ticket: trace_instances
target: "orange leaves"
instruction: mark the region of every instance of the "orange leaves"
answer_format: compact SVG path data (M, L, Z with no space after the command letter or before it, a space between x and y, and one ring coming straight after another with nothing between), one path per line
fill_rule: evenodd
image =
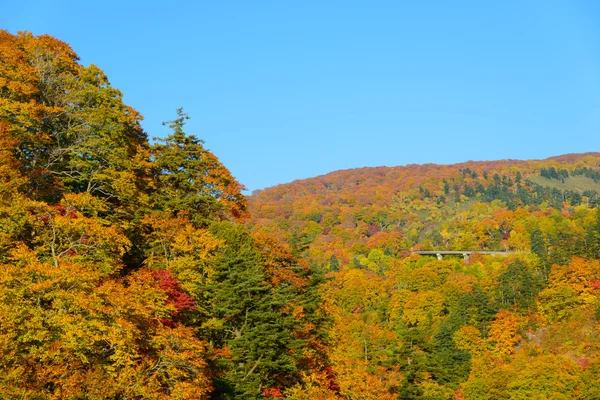
M11 136L9 132L8 124L0 122L0 194L2 195L0 201L4 200L5 201L15 196L26 181L19 172L20 166L14 155L14 148L18 142Z
M213 376L240 392L281 397L285 388L298 381L300 371L310 372L325 366L326 318L319 309L320 298L310 269L272 239L259 235L253 240L246 228L236 223L248 216L243 188L214 154L204 148L200 139L182 132L183 121L188 117L180 110L171 125L175 132L160 144L150 145L140 125L141 116L122 102L122 92L112 87L104 71L93 65L82 67L70 46L51 37L0 32L0 329L0 398L131 398L174 399L209 398ZM212 349L200 337L211 341ZM322 231L317 224L313 233Z
M587 298L592 297L593 290L591 282L600 279L600 261L596 260L588 260L578 257L573 257L568 265L553 265L549 278L552 285L565 284L570 286L578 293Z
M388 232L386 231L381 231L370 237L367 242L367 246L371 248L386 248L390 250L396 255L401 249L402 240L403 238L401 233L397 231Z
M17 247L13 252L13 257L20 265L2 265L0 300L0 352L4 357L0 369L0 376L6 377L4 389L19 386L37 396L52 398L79 397L86 393L96 393L96 398L115 397L189 398L193 394L203 398L210 388L205 359L206 345L196 338L194 329L178 326L168 327L160 325L159 320L175 311L175 307L169 304L168 295L157 286L151 273L143 270L130 276L125 287L121 282L106 278L92 268L64 261L56 267L38 262L33 253ZM33 373L35 380L29 380Z
M3 57L3 61L0 65L0 106L0 119L9 122L12 130L19 134L34 140L42 138L39 131L32 135L28 130L39 130L42 126L41 120L44 115L55 114L61 110L47 95L53 91L52 87L58 84L59 75L64 72L75 73L77 56L65 43L46 35L35 37L29 33L21 33L14 36L5 31L0 31L0 47Z
M481 332L476 328L470 325L465 325L458 330L453 336L453 340L457 348L460 350L466 351L470 353L474 356L478 356L485 351L485 342L482 338Z
M443 309L444 299L443 295L436 291L424 291L422 292L412 292L407 296L402 317L402 320L409 325L430 325L435 322L436 322Z
M266 388L262 389L262 396L266 398L285 398L284 394L283 393L279 388L273 387L268 387L270 388Z
M12 149L29 184L28 191L36 198L57 202L65 191L81 192L85 191L108 198L112 198L114 207L119 203L115 198L128 203L134 202L141 163L148 156L146 138L139 125L140 115L122 103L122 94L111 86L101 70L93 65L87 68L78 64L78 57L67 44L46 35L36 37L29 33L14 35L1 31L0 37L3 59L0 68L0 122L6 122L10 133L16 140Z
M302 382L285 391L286 398L292 400L311 400L315 399L324 400L336 400L341 398L337 394L339 391L339 387L329 372L325 371L302 374Z
M340 394L346 398L356 398L368 400L388 400L397 399L397 395L393 390L401 383L403 376L399 371L392 369L387 369L381 366L375 367L373 372L369 371L369 364L363 360L349 359L346 360L338 359L335 368L338 373L338 382L340 389Z
M209 163L209 173L206 178L206 183L215 193L215 197L226 206L227 209L234 219L241 222L249 216L245 197L240 193L246 188L241 184L232 176L230 172L218 159L213 153L207 152L206 158Z
M155 212L145 216L141 223L150 228L149 241L151 252L146 262L150 268L165 268L177 270L199 267L209 258L211 254L222 242L213 237L207 230L195 228L187 217L187 213L183 212L176 217L171 217Z
M496 318L490 326L488 341L494 344L494 353L501 355L509 355L513 353L515 349L515 345L521 340L521 336L518 334L519 326L519 320L518 316L511 312L503 309L497 312Z
M77 262L84 262L94 266L109 274L121 269L121 258L130 244L129 240L125 237L119 228L99 218L89 218L77 211L73 205L78 203L78 197L85 197L84 195L78 196L73 195L56 207L46 206L35 206L32 211L37 218L36 228L37 232L35 250L41 260L47 260L57 266L62 258L70 258Z
M562 320L568 319L576 309L586 307L597 303L598 295L598 280L600 277L600 261L596 260L588 260L577 257L573 257L568 265L553 265L549 279L550 286L541 291L539 295L539 304L543 315L551 321Z
M289 283L299 288L300 287L306 286L307 282L299 275L308 272L308 267L306 263L295 258L288 249L285 248L270 236L263 233L255 233L252 235L256 243L257 248L260 252L262 257L266 275L272 285L277 286L282 283Z
M0 51L4 60L0 65L0 90L11 93L13 99L26 98L37 92L38 80L36 76L34 67L27 62L28 57L21 44L29 37L26 35L15 36L4 30L0 30Z
M593 193L586 197L589 205L573 207L566 203L563 210L547 210L551 198L559 196L547 187L538 187L527 180L539 174L540 165L570 162L598 169L599 155L595 154L589 159L582 155L555 160L523 162L505 161L442 166L433 165L349 170L266 189L253 194L249 201L254 214L253 227L294 243L294 232L310 237L310 248L303 254L309 263L329 272L331 280L322 284L322 292L335 323L330 331L333 341L330 355L339 379L342 396L368 398L376 393L383 398L390 369L377 370L380 366L401 365L406 359L411 371L398 390L418 387L420 397L450 398L470 367L475 374L484 374L497 366L497 383L489 378L490 392L474 395L471 386L462 394L467 398L504 398L500 388L516 378L517 370L507 373L511 360L530 348L520 336L521 325L570 323L575 319L588 318L592 327L600 290L600 278L593 263L572 261L570 266L554 266L549 288L542 290L550 262L568 263L573 255L596 255L589 249L595 242ZM451 256L433 264L401 252L407 249L506 250L521 253L493 257L475 253L468 262ZM541 230L541 245L547 257L540 261L532 254L532 231ZM381 349L411 352L410 358L388 360ZM328 396L311 386L315 398ZM379 377L379 382L363 386L373 376ZM470 353L472 363L467 363L465 352ZM499 307L510 308L497 312Z

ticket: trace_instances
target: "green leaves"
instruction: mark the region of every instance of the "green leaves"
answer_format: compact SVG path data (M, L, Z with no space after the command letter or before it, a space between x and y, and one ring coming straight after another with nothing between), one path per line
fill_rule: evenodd
M246 217L246 202L240 191L244 188L231 175L229 171L222 165L214 155L203 147L203 141L192 135L187 135L183 130L185 120L189 118L181 109L177 109L178 118L168 123L173 131L166 139L156 139L158 143L152 147L152 154L155 178L157 182L157 189L153 197L155 207L171 213L183 210L188 211L197 225L206 225L209 220L240 219Z
M297 338L297 329L306 325L303 314L292 305L302 303L303 279L284 269L294 260L291 256L267 261L246 228L221 221L242 221L247 213L242 187L199 139L182 131L187 117L180 108L170 136L151 147L139 123L141 116L122 101L122 95L97 66L80 66L77 56L66 44L48 36L0 34L0 260L0 398L133 398L174 399L207 398L215 389L212 382L227 382L237 393L256 398L265 384L288 386L296 381L295 373L306 339Z

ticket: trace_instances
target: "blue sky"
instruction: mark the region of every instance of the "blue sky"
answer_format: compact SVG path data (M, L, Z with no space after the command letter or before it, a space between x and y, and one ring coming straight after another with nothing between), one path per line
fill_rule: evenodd
M186 130L199 136L249 191L346 168L417 163L451 163L472 160L544 158L564 153L600 151L600 2L594 1L278 1L121 1L46 1L8 2L0 14L0 27L14 33L23 29L37 34L48 33L72 45L85 65L94 63L106 72L112 84L123 92L125 101L146 116L143 125L151 137L168 134L160 122L174 118L177 107L184 107L191 117Z

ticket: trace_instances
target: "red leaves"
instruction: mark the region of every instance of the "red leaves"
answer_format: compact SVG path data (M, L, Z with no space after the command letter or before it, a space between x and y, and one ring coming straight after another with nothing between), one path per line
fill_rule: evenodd
M271 388L265 388L262 393L263 397L268 398L285 398L285 397L283 393L279 388L273 387Z
M328 385L328 389L335 392L335 393L339 393L340 389L335 372L331 367L326 367L322 370L325 372Z
M364 310L364 306L365 305L361 304L359 306L354 309L352 313L356 315L357 314L361 314Z
M158 282L159 287L167 293L168 303L173 305L176 311L172 314L172 318L176 318L182 310L197 310L193 298L186 293L185 293L176 279L169 270L156 270L152 272L154 277ZM162 321L167 325L170 325L166 321Z
M76 211L76 210L72 207L65 208L63 205L59 204L60 205L51 206L51 208L55 209L62 216L67 216L71 218L77 218Z
M38 214L39 216L38 218L44 223L48 223L49 221L54 219L56 215L65 216L73 219L77 219L77 211L74 207L70 206L66 208L61 204L57 204L59 205L50 206L45 210L30 210L30 214Z
M582 357L577 357L576 360L576 362L580 367L585 368L589 367L590 363L590 361L588 358Z

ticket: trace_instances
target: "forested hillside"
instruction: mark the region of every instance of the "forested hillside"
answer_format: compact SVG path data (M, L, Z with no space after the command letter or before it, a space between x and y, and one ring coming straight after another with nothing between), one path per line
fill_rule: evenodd
M80 65L76 53L66 44L51 37L0 32L0 399L211 399L275 397L301 381L302 376L322 372L327 367L323 327L328 319L316 308L320 302L315 288L320 278L268 235L250 232L241 223L248 215L241 185L197 137L184 132L186 115L181 109L169 124L172 132L168 137L151 143L140 125L141 115L122 101L122 96L98 67Z
M333 320L328 351L335 377L335 396L350 399L521 399L525 398L600 399L600 385L597 378L600 368L600 215L598 211L600 187L600 153L566 155L538 161L469 162L455 165L415 165L347 170L254 192L250 200L253 230L266 232L288 242L291 252L325 274L327 278L320 291ZM442 259L410 253L421 250L501 250L500 256L474 254L468 259L449 255ZM296 398L323 398L324 386L312 381L306 383L313 391Z
M150 140L140 123L142 116L126 103L99 67L82 65L70 46L50 36L0 31L0 399L249 399L265 398L312 399L599 399L600 393L600 153L575 154L534 161L469 162L455 165L417 165L349 170L266 189L245 198L244 188L199 138L186 132L187 115L181 108L174 114L168 137ZM417 255L423 251L472 251L471 257Z

